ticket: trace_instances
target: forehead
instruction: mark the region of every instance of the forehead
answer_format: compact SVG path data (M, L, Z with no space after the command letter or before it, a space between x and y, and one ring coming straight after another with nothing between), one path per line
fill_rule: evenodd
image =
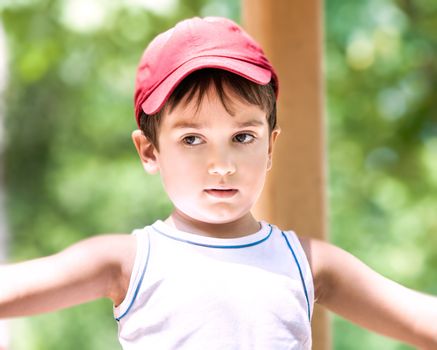
M222 98L219 93L213 86L209 86L208 91L202 94L198 92L192 96L186 95L174 108L163 111L163 118L162 122L173 128L177 128L195 126L205 126L215 121L226 122L234 124L241 127L248 126L260 126L267 125L267 113L260 106L248 103L234 93L228 88L225 87L226 99Z

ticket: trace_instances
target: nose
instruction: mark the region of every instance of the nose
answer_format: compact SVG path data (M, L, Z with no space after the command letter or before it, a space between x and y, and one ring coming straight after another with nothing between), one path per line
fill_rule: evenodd
M229 175L227 176L234 174L236 170L236 166L234 161L232 159L231 153L227 150L216 150L212 156L210 157L210 161L208 167L208 173L212 175L218 175L222 176Z

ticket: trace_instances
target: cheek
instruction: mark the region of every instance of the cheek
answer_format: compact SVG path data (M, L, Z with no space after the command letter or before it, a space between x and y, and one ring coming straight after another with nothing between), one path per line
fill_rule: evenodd
M170 152L170 151L160 157L160 174L165 187L169 191L173 191L175 190L180 193L183 193L185 189L189 188L191 182L197 181L201 170L202 163L198 159L176 151Z
M243 161L244 163L244 167L240 167L240 173L247 174L251 174L251 176L247 176L247 181L254 190L254 195L258 195L256 193L261 191L265 181L268 170L269 162L267 147L266 148L262 147L258 152L246 155Z
M244 152L240 154L239 159L239 164L246 169L251 169L253 174L257 173L262 173L267 170L268 160L268 145L263 143L249 152Z

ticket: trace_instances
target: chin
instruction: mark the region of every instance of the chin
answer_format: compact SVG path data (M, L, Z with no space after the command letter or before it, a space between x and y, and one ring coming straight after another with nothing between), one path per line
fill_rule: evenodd
M240 205L239 207L226 205L218 206L207 208L199 208L199 206L182 206L177 207L179 214L185 217L185 219L192 220L209 224L227 224L238 221L243 218L250 213L251 206L247 205Z
M212 218L210 219L199 220L202 221L209 224L227 224L233 222L237 220L236 218Z
M203 216L198 220L206 223L213 224L225 224L237 221L246 215L245 213L236 214L226 213L222 213L218 214L211 214Z

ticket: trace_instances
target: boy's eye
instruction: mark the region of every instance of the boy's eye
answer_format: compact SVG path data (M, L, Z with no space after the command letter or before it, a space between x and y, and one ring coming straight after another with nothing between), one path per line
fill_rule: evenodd
M254 136L250 134L246 133L240 133L242 134L237 134L234 138L236 142L246 144L251 142L254 140Z
M202 141L200 137L191 135L192 136L187 136L182 139L183 143L187 145L197 145L201 143Z

